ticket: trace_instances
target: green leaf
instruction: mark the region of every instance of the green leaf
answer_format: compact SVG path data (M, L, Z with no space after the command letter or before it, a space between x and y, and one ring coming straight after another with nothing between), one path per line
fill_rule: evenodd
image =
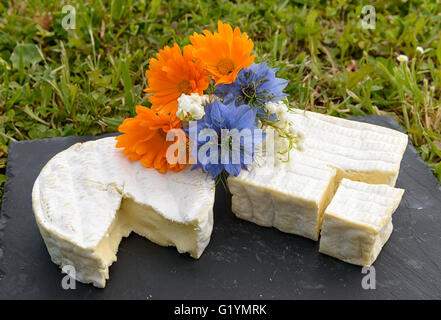
M439 157L441 158L441 151L439 150L438 149L434 142L431 140L429 135L423 128L423 135L428 143L431 147L433 152Z
M351 89L361 82L363 80L375 70L373 69L375 69L373 65L364 65L358 71L349 73L349 80L348 87Z
M0 174L0 185L4 183L8 180L8 177L4 176L6 175Z
M0 71L2 72L6 70L10 70L9 64L4 59L0 57Z
M114 118L108 117L103 117L102 119L104 123L110 127L112 127L116 128L122 123L124 119L121 117L112 117Z
M117 22L121 19L123 12L123 3L125 3L121 0L112 0L111 3L111 17L113 21Z
M441 182L441 162L440 162L435 166L434 170L434 174L437 176L438 180L440 180Z
M51 138L56 137L60 135L58 131L58 130L51 128L45 126L41 124L36 124L29 130L28 134L31 139L38 139Z
M439 64L441 64L441 39L438 43L436 50L436 54L437 58Z
M312 9L309 13L307 17L306 18L306 22L305 24L307 28L313 28L316 20L318 16L319 12L316 10Z
M11 62L14 69L20 69L20 61L24 67L36 63L41 62L42 58L38 49L34 44L17 44L12 53L10 57Z
M121 75L124 87L125 95L125 104L128 108L131 114L131 116L135 116L136 112L135 109L135 105L133 100L132 91L133 89L132 82L129 71L128 60L124 59L120 61L121 65Z
M47 126L50 124L48 123L39 117L30 109L28 105L26 105L23 110L23 111L33 119Z
M71 136L75 135L75 131L74 127L72 123L69 123L65 125L64 128L58 128L59 132L60 132L61 136L65 137L66 136Z
M153 17L154 16L156 16L159 8L161 4L161 0L153 0L150 2L150 6L149 15Z

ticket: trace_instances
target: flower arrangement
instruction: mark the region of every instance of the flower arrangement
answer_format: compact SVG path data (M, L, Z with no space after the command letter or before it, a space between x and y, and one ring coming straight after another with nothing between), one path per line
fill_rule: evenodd
M236 176L254 161L256 151L263 145L269 127L277 132L279 154L288 153L296 138L295 131L286 117L288 110L287 104L282 100L288 95L282 92L289 81L275 77L277 69L268 67L266 63L254 63L255 57L252 53L254 43L237 26L234 30L229 24L219 21L217 33L203 30L203 34L194 33L190 38L191 44L181 49L176 43L171 47L166 46L149 61L149 68L146 72L149 87L143 91L150 94L151 107L136 106L136 117L125 119L118 130L123 134L116 137L118 148L123 148L123 153L133 160L139 160L146 168L154 168L163 174L169 170L177 172L189 164L211 174L214 179L225 172Z

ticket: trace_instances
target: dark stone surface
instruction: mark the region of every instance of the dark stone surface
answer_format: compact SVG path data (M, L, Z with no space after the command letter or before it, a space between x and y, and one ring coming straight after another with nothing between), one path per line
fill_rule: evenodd
M271 299L408 299L441 298L441 187L410 143L407 149L402 164L397 186L406 189L403 199L393 218L394 231L374 265L376 272L376 290L364 290L361 285L363 276L362 268L348 264L319 253L318 243L301 237L282 233L272 228L264 228L238 219L230 212L230 201L221 185L217 190L215 210L215 224L210 244L199 260L194 260L185 254L179 254L174 247L160 247L134 234L122 241L118 254L118 260L110 269L110 278L105 289L98 289L78 282L75 290L63 290L61 286L63 275L58 267L52 263L35 222L31 206L31 192L33 184L42 167L51 157L74 143L97 138L83 137L59 138L11 143L7 168L8 180L6 184L0 223L0 298L21 299L25 298L88 299ZM369 116L358 120L398 129L398 124L390 117Z

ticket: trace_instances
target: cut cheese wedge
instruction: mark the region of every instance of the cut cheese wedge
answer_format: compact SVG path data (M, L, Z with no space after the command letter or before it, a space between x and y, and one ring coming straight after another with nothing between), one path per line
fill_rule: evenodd
M321 234L319 251L349 263L365 266L369 266L375 261L383 246L388 239L393 229L392 220L392 215L400 203L404 190L384 185L375 185L343 179L334 197L325 212Z
M317 241L324 210L332 197L340 181L345 178L372 184L385 184L394 187L399 171L400 163L408 141L407 135L395 130L306 111L295 109L286 116L300 136L297 150L291 150L288 164L275 161L276 167L269 168L264 160L260 166L256 162L248 171L242 170L238 177L228 177L228 183L232 197L232 211L238 217L265 226L273 226L282 231L304 236Z
M262 226L273 226L284 232L300 235L314 240L318 239L321 224L324 210L332 197L334 193L336 170L319 161L299 153L291 154L291 162L276 162L276 167L269 167L254 165L250 171L242 170L238 177L229 176L228 184L232 197L232 211L239 218L250 221Z
M76 280L86 283L92 283L98 287L104 287L108 276L109 266L117 259L116 254L122 237L127 237L132 231L162 246L175 246L180 253L187 252L194 258L199 258L209 242L213 223L213 210L215 186L213 180L199 170L185 169L178 173L171 172L162 174L153 169L147 169L137 161L129 161L120 150L115 148L115 139L111 137L80 144L76 144L52 158L42 170L34 185L32 195L33 208L36 220L52 260L61 267L67 265L74 266L76 273Z

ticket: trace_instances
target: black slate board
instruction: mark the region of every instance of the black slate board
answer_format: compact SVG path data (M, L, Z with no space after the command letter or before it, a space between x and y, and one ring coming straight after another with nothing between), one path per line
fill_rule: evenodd
M199 260L194 260L187 255L178 254L174 247L160 247L134 234L122 241L118 254L118 260L110 269L110 278L105 289L98 289L78 282L75 290L65 290L61 288L62 273L51 261L34 219L31 204L31 192L33 184L42 167L51 157L74 143L99 138L83 137L59 138L11 143L7 167L8 180L6 184L0 223L0 298L19 299L258 299L410 299L441 298L441 187L411 144L407 148L396 187L406 189L403 199L393 218L394 231L374 265L376 273L376 290L364 290L361 285L363 276L362 268L348 264L319 253L318 243L301 237L282 233L272 228L264 228L236 218L230 211L230 199L220 185L217 189L215 211L215 223L210 244ZM398 124L390 117L370 116L356 120L398 129Z

